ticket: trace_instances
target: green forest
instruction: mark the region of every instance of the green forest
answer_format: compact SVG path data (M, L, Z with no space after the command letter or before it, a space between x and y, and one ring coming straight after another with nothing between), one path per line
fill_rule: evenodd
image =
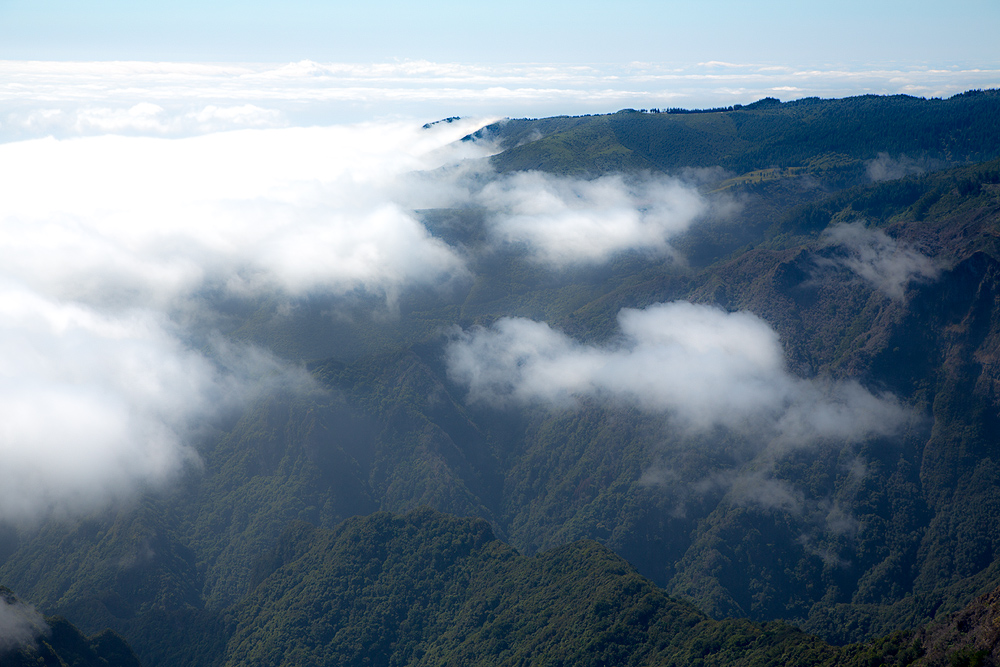
M462 140L497 145L478 167L483 190L524 176L548 183L623 184L640 192L642 215L675 188L698 202L699 217L662 251L620 250L603 263L546 265L521 241L497 243L492 213L481 203L413 211L432 236L463 254L471 274L448 290L414 288L394 296L309 294L289 310L275 297L220 300L216 306L225 339L264 348L309 376L309 387L274 386L199 436L198 462L165 488L151 488L84 516L0 525L0 622L24 600L45 616L47 627L22 646L0 647L2 665L193 667L364 665L1000 665L1000 409L1000 90L976 90L944 99L868 95L843 99L763 100L737 107L680 113L627 110L598 116L510 119L487 126ZM781 358L760 360L737 379L752 390L704 399L725 415L649 407L651 400L597 374L593 392L562 390L553 374L529 385L532 355L487 360L516 329L547 340L539 365L568 349L564 374L583 374L595 358L622 359L665 330L654 314L690 312L740 329L738 341L763 339ZM694 382L664 401L686 407L702 395ZM467 348L477 371L464 374L455 356ZM718 369L699 356L700 368L729 378L736 362ZM651 374L650 387L677 370L669 365ZM499 368L525 380L487 381Z

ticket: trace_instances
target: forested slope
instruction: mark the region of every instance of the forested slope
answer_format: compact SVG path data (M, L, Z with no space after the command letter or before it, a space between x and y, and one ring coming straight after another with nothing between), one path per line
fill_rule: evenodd
M88 638L69 622L61 617L42 618L35 610L16 598L9 589L0 587L0 663L7 667L120 667L140 667L139 661L128 645L117 633L107 630Z
M856 642L940 621L1000 584L1000 462L997 458L1000 327L1000 95L986 90L943 100L871 97L758 104L721 112L696 114L623 112L609 116L512 121L482 131L509 148L490 159L498 172L539 168L562 174L681 174L689 166L709 212L673 243L673 256L623 251L601 265L546 268L521 247L490 242L488 213L474 205L418 212L430 232L465 253L472 277L449 290L404 292L390 308L369 294L342 301L317 293L288 309L267 298L238 305L225 336L264 347L308 370L313 383L269 392L221 423L199 443L200 461L173 487L149 492L92 516L5 528L0 535L0 581L48 613L61 613L89 633L110 627L125 635L147 666L236 664L358 664L365 649L391 665L487 659L658 661L727 663L755 646L752 664L818 664L883 654L900 663L916 658L907 635L843 652L776 622L793 623L835 644ZM778 438L735 428L687 429L671 413L593 394L558 403L479 401L449 364L449 347L512 316L546 324L590 351L623 347L619 312L677 302L705 305L722 314L749 313L772 329L781 346L783 382L798 387L850 387L904 410L909 419L897 431L839 438ZM384 622L364 624L362 609L379 608ZM556 572L559 567L597 583L585 587Z

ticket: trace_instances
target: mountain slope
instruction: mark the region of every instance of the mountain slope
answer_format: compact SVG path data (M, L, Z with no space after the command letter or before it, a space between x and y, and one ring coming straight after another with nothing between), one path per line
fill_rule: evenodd
M0 537L0 579L44 609L71 617L88 633L110 626L125 635L147 665L213 665L294 650L350 662L363 645L377 646L384 659L416 661L483 651L511 657L520 649L474 631L473 611L495 597L517 618L550 618L560 610L490 586L490 579L518 581L529 591L544 585L545 559L567 558L581 572L638 582L608 548L669 594L684 597L709 616L791 621L840 644L920 626L1000 585L996 456L1000 270L1000 163L948 166L998 155L998 93L989 91L943 100L874 98L759 105L712 114L640 114L514 121L488 129L510 148L492 159L497 169L545 168L565 173L724 167L700 178L705 198L727 205L676 240L677 261L626 251L599 267L547 269L517 247L490 245L485 211L470 208L420 211L429 230L466 253L472 278L446 292L401 294L394 310L363 297L343 304L318 294L285 311L269 300L242 304L231 337L263 346L308 369L315 386L265 395L199 443L201 462L177 485L84 519L5 528ZM916 417L898 437L810 443L778 450L753 434L720 430L691 435L664 413L592 397L569 404L492 405L470 399L469 389L449 374L444 350L457 333L513 315L546 323L584 346L619 342L618 312L678 300L752 313L777 333L790 377L821 384L851 381L876 394L890 393ZM367 565L342 536L368 539L378 562L399 564L403 584L378 627L367 627L343 590L370 597L386 591L349 573ZM780 643L796 634L783 625L715 624L642 582L662 614L694 614L724 657L731 628ZM523 557L487 537L483 524L424 518L431 532L419 533L417 516L340 523L375 511L406 512L419 506L484 520ZM589 637L524 634L520 645L533 656L576 656ZM431 608L412 595L428 586L454 592L478 575L479 597L442 599ZM417 605L422 626L390 637L401 608ZM623 633L644 657L666 648L611 624L599 632ZM924 275L889 271L900 258L934 265ZM886 152L903 178L868 172ZM313 607L296 609L289 593L311 586ZM608 584L602 599L640 605L621 588ZM480 534L475 558L448 545ZM836 651L800 637L824 661ZM551 594L586 594L563 580ZM421 569L407 570L407 552L422 554ZM336 619L319 593L340 600ZM343 631L350 640L330 646L325 640ZM435 568L436 549L452 558Z
M287 532L263 582L238 607L235 632L226 656L226 665L295 665L558 664L589 665L694 664L833 664L839 652L782 624L760 627L740 621L712 622L689 606L670 600L619 558L592 542L574 543L529 559L494 539L488 524L480 520L460 520L422 509L401 517L381 513L349 521L331 533L298 524Z
M89 638L80 633L76 627L61 617L51 617L43 619L17 599L9 589L0 586L0 663L7 667L121 667L140 667L140 663L126 642L116 633L106 630Z

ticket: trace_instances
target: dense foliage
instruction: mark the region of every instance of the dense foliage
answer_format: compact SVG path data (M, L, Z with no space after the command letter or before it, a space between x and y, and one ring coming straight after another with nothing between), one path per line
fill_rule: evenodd
M123 639L112 631L106 630L90 638L86 637L73 625L61 617L49 617L40 622L32 638L12 644L7 634L11 629L17 614L8 610L22 603L6 588L0 587L0 603L4 608L0 631L0 664L11 667L141 667L138 659Z
M391 309L374 297L308 297L291 312L269 299L239 304L226 336L262 345L310 370L315 387L268 394L204 439L200 463L179 484L83 519L0 529L0 580L48 613L61 613L89 633L109 626L127 638L146 665L325 664L585 663L766 664L907 664L914 660L985 661L982 645L952 649L947 633L913 635L910 630L947 616L1000 585L1000 409L1000 161L1000 94L983 90L944 100L874 97L761 104L708 113L620 113L607 116L511 121L484 129L508 149L491 159L498 170L537 169L589 176L620 169L682 172L685 167L723 167L697 176L705 196L739 209L701 222L675 244L685 263L625 252L601 268L544 269L516 248L488 249L482 211L473 208L419 212L433 234L466 250L475 278L448 293L404 293ZM802 378L854 378L874 392L890 392L918 416L901 438L837 442L766 452L745 437L724 433L682 435L665 416L607 402L584 400L572 407L497 408L471 402L446 371L442 353L451 330L516 315L541 320L583 342L613 339L619 310L682 299L757 314L780 334L789 370ZM938 273L891 296L853 270L830 230L851 223L934 259ZM790 501L749 502L729 480L762 473ZM836 645L883 637L871 644L838 650L785 624L793 623ZM899 174L873 173L882 153L904 167ZM444 517L419 506L476 520Z
M782 623L759 626L743 621L711 621L687 604L672 600L613 553L591 541L577 542L534 557L524 557L494 538L486 521L455 519L421 508L403 517L380 513L347 522L332 532L301 525L290 526L269 564L270 574L238 607L235 630L225 665L554 665L829 664L839 657L838 651Z

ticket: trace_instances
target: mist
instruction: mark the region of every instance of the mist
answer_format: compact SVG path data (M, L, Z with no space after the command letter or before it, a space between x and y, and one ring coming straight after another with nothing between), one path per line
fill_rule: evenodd
M488 147L453 143L479 124L470 122L423 127L410 123L236 131L176 139L108 135L68 139L47 138L0 145L0 384L2 427L0 431L0 520L17 521L82 514L145 489L167 485L187 468L198 467L198 440L216 423L265 391L315 391L304 369L261 349L230 341L212 330L214 299L282 299L292 304L311 295L369 294L389 304L410 288L445 289L469 275L462 256L432 235L414 218L413 206L468 197L447 179L435 188L416 188L406 175L488 154Z
M648 175L625 178L618 174L589 180L551 175L540 172L519 172L490 181L475 198L490 211L493 233L500 240L524 246L535 261L557 268L602 263L624 251L639 251L656 256L671 256L670 240L685 231L709 210L709 204L695 188L675 178Z
M41 614L31 606L13 598L8 592L0 589L0 656L9 651L34 642L40 636L49 632L48 626Z
M826 262L844 266L887 296L896 300L902 300L910 283L921 283L932 282L938 278L941 268L935 261L907 243L894 239L881 230L869 229L862 223L839 224L825 231L824 236L832 244L840 247L846 252L843 256L834 258Z
M880 152L876 158L866 162L866 172L872 182L878 182L898 179L907 176L920 174L942 168L946 165L942 161L924 157L916 159L903 155L893 158L888 153Z
M787 371L779 338L766 322L748 312L729 313L710 306L676 302L653 305L643 310L623 309L618 315L619 335L614 341L601 345L580 343L542 322L505 317L488 328L476 327L466 331L454 331L445 356L451 379L468 388L468 400L498 408L541 403L570 410L587 400L633 405L649 412L667 414L676 427L703 433L719 426L738 433L762 436L774 446L795 447L825 440L854 441L869 437L894 435L912 416L893 396L873 394L855 382L799 378Z

